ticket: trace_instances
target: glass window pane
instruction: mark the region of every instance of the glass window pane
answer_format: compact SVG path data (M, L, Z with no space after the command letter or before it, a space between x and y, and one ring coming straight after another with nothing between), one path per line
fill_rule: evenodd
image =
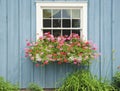
M61 10L57 9L53 10L53 18L61 18Z
M70 36L71 32L71 30L63 30L63 36Z
M72 18L80 18L80 9L73 9L72 12Z
M69 9L66 9L62 10L62 18L71 18L71 14Z
M44 9L43 12L43 18L51 18L51 10L49 9Z
M51 19L44 19L43 22L43 27L51 27Z
M50 32L51 35L51 30L45 30L44 28L43 33L43 34L49 32Z
M62 25L64 28L68 27L68 28L72 27L70 26L71 24L71 20L69 19L63 19L62 21Z
M53 34L55 38L56 37L61 36L61 30L53 30Z
M80 27L80 19L72 19L72 27Z
M61 27L61 19L53 19L53 27Z
M72 30L72 33L75 33L79 35L80 37L80 30Z

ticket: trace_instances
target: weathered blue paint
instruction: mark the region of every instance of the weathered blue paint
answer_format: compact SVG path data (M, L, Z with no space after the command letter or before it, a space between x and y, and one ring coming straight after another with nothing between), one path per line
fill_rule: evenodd
M112 10L111 9L112 5L111 7L112 3L111 5L112 1L111 3L112 0L108 0L110 1L106 0L106 1L102 0L101 4L101 8L103 5L103 9L101 11L101 20L102 18L101 23L101 36L102 34L101 38L102 36L101 41L101 53L103 56L102 55L101 66L101 74L103 77L108 76L106 77L110 79L111 77L111 71L112 73L111 68L111 64L112 60L111 59L112 47L111 43L112 45L111 40L111 32L112 34L111 29L111 25L112 27L111 22L112 17L111 19L112 16L111 15Z
M31 40L35 40L36 38L36 11L35 2L38 1L46 1L44 2L50 1L54 2L55 1L61 1L72 2L73 0L4 0L0 0L0 76L2 76L7 80L11 81L13 83L19 83L22 88L25 88L30 82L34 82L45 88L53 88L58 86L58 84L68 73L80 68L81 67L76 67L75 65L65 64L59 65L55 63L47 65L43 67L36 68L35 66L29 59L25 58L24 49L26 45L26 39ZM120 6L120 0L74 0L74 1L74 2L87 1L88 3L88 36L89 40L93 40L98 46L98 50L101 54L101 56L95 61L93 63L90 67L91 72L99 77L106 77L111 80L113 74L117 71L119 70L117 68L120 64L120 55L119 57L120 49L119 47L120 45L119 39L120 39L119 33L120 27L120 14L119 10ZM111 51L115 50L116 52L114 53Z
M116 68L119 66L120 62L120 47L119 49L120 45L120 41L119 43L120 35L119 37L120 32L119 34L120 26L120 16L119 18L120 14L119 10L120 6L120 1L118 0L113 0L113 7L112 11L113 9L112 16L112 25L113 23L112 30L112 44L113 48L115 51L115 53L113 53L113 60L114 58L113 63L113 73L115 73L115 72L120 70Z
M28 83L32 82L33 80L33 65L26 57L25 59L24 49L26 45L26 39L30 39L29 40L33 37L31 37L32 29L31 30L32 25L31 22L32 24L31 19L31 5L33 5L33 2L31 2L27 0L21 0L19 3L20 17L19 17L20 19L19 23L20 21L20 54L21 60L18 61L21 61L21 68L20 66L21 74L21 85L22 87L26 87Z
M7 75L6 77L7 73L6 75L7 71L6 73L7 69L6 71L7 65L7 17L6 4L6 0L2 0L1 2L0 0L0 13L1 11L0 16L0 59L1 57L0 62L0 75L5 77L6 79Z
M93 40L97 45L100 45L100 17L101 19L100 12L100 0L89 0L88 3L89 1L88 5L89 9L88 7L88 38L89 40ZM100 68L102 68L100 66L101 62L100 64L100 59L95 60L98 62L93 62L92 66L90 68L92 73L95 74L100 77L100 73L101 75L100 70L101 72ZM100 46L97 48L99 49L98 52L100 52Z
M11 1L7 1L8 13L7 12L8 16L8 27L7 25L8 29L8 32L7 39L8 37L7 41L8 39L7 47L8 45L7 52L8 56L7 57L8 61L7 59L7 70L6 68L7 72L7 79L12 82L14 83L19 81L18 76L19 78L18 72L19 74L18 64L19 66L19 61L17 61L18 59L19 53L18 55L19 50L18 39L19 32L18 31L18 1L16 0L17 1L12 0L12 3ZM11 62L12 59L12 64Z

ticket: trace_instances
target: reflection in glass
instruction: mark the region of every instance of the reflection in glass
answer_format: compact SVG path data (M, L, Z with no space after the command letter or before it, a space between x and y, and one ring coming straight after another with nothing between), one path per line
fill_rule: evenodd
M61 10L57 9L53 10L53 18L61 18Z
M72 30L72 33L75 33L79 35L80 37L80 30Z
M70 10L66 9L65 9L63 10L62 11L62 18L70 18L71 16Z
M63 36L67 36L65 35L70 36L71 32L70 30L63 30Z
M78 19L72 19L72 27L80 27L80 20Z
M56 37L61 36L61 30L53 30L53 34L55 38Z
M73 9L72 12L72 18L80 18L80 9Z
M61 27L61 19L53 19L53 27Z
M44 19L43 22L43 27L51 27L51 19Z
M71 20L69 19L63 19L62 21L62 25L64 28L67 27L72 27L70 26L71 24Z
M49 9L44 9L43 12L43 18L51 18L51 10Z

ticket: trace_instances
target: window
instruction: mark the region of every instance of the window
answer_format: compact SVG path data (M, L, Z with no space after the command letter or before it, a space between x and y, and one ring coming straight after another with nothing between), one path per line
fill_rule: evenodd
M37 25L36 23L37 27L36 25L38 35L37 38L42 35L46 32L50 32L52 34L56 37L62 35L68 35L68 36L72 33L76 33L80 35L80 36L84 36L85 41L87 38L87 3L85 2L74 3L66 2L62 3L58 2L51 3L53 2L47 3L49 2L44 3L46 2L41 2L40 4L39 1L36 5L36 19Z

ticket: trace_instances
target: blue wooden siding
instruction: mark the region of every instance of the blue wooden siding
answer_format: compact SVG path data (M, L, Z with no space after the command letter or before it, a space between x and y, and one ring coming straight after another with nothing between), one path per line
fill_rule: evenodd
M0 0L0 76L2 76L13 83L19 83L22 88L25 88L31 82L35 82L45 88L51 88L55 87L57 81L58 82L65 77L68 72L70 72L76 68L75 66L67 64L57 65L56 63L52 64L42 67L36 68L34 64L24 57L24 49L26 45L26 39L30 39L35 40L36 32L36 9L35 4L36 0ZM97 58L99 59L91 65L90 69L92 73L98 75L98 77L107 77L109 80L117 70L118 71L117 67L120 65L120 47L119 49L120 44L119 40L120 38L119 33L120 35L120 14L119 10L120 6L120 0L74 0L74 1L78 2L83 1L87 1L88 3L88 37L89 39L94 41L98 46L99 52L101 53L101 57ZM59 1L57 0L38 0L41 1ZM58 0L61 1L70 1L72 2L73 0ZM115 50L115 53L113 53L113 50Z

